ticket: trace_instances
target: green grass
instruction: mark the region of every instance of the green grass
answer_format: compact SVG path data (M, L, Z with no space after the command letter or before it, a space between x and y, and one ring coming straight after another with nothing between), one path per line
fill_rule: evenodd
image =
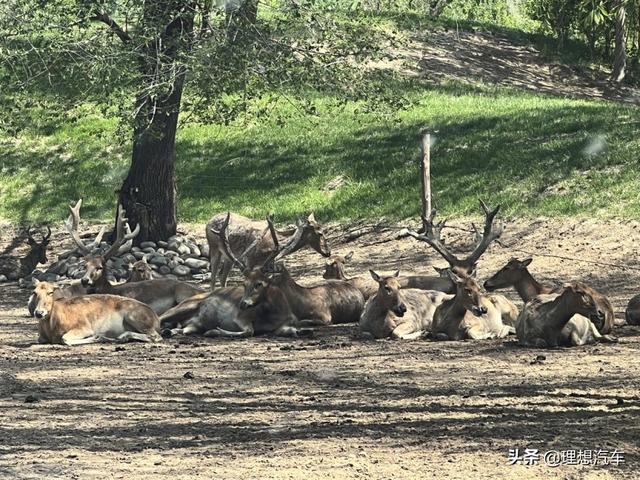
M432 181L434 204L444 215L465 215L477 212L477 198L504 205L506 215L593 216L636 218L640 212L640 195L636 184L640 170L637 155L640 145L638 108L609 102L564 99L487 86L449 83L436 86L390 78L384 85L386 97L404 99L405 109L392 112L367 110L363 104L338 105L328 92L310 95L318 113L314 116L304 115L290 103L281 101L269 116L247 122L239 121L230 125L199 125L186 120L180 126L177 145L177 172L180 221L204 222L219 211L231 210L258 218L271 211L284 221L312 210L323 220L388 217L391 221L420 214L419 142L422 130L431 132L436 137L432 152ZM23 108L28 128L15 136L0 132L0 219L26 223L38 221L59 222L66 216L66 205L80 197L84 198L83 218L104 219L112 217L116 195L129 164L130 144L118 129L118 120L87 103L72 112L65 123L56 123L43 112ZM375 20L401 30L416 30L433 22L417 15L376 16ZM531 35L511 29L509 35L521 43L537 43ZM345 183L335 191L326 191L325 184L341 175Z

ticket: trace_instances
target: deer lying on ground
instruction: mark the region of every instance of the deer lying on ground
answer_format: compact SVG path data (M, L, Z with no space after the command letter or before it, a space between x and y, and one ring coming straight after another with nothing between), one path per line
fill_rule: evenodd
M249 269L243 258L236 257L226 234L226 228L228 221L223 224L223 232L217 234L221 237L220 245L226 257L231 259L244 273L246 278L255 278L255 285L265 285L280 290L287 300L294 315L306 325L326 325L337 323L358 322L364 306L364 297L358 289L346 282L338 280L329 280L321 284L309 287L305 287L298 284L292 279L288 271L283 265L279 264L274 274L267 275L266 270L280 259L289 254L296 244L295 238L281 247L271 218L268 218L268 229L270 230L274 249L265 262L260 268ZM256 293L251 284L245 284L245 302L250 302Z
M108 281L107 260L117 253L130 249L130 243L139 231L139 224L133 232L125 233L127 223L122 206L119 206L115 241L103 255L91 255L90 251L81 240L78 230L81 199L74 207L69 207L71 213L65 224L80 252L85 256L86 272L81 281L81 285L86 288L89 293L110 294L132 298L148 305L158 314L162 313L186 299L196 294L204 292L203 290L187 283L165 278L113 285Z
M163 328L170 329L172 334L202 334L206 336L245 337L260 334L270 334L282 336L297 336L311 333L310 329L299 328L298 318L292 312L286 297L281 289L272 285L265 271L270 264L280 253L287 254L284 248L276 248L265 260L265 265L249 271L244 263L236 258L230 248L228 229L230 214L221 225L221 230L212 232L220 237L222 248L227 256L240 268L246 276L243 287L228 287L218 288L209 293L198 294L186 300L163 314L160 318Z
M433 318L436 308L444 301L452 298L454 296L438 291L434 291L414 289L400 289L399 270L392 276L382 277L370 269L371 278L378 284L377 294L367 300L359 322L360 329L363 334L376 338L413 339L421 337L424 333L430 331Z
M490 210L481 199L480 204L485 216L485 222L482 235L473 223L472 227L476 234L477 242L472 251L466 258L459 258L447 248L441 238L441 231L446 225L446 219L434 224L436 209L432 210L428 218L423 218L423 234L408 230L407 233L414 238L428 244L448 262L450 271L455 270L454 274L461 273L471 277L474 273L479 259L493 241L498 239L502 235L503 228L501 224L494 227L494 220L500 208L499 204L494 210ZM514 326L518 313L517 307L512 302L502 295L488 295L487 297L499 311L505 325ZM451 284L458 290L455 281Z
M543 285L536 281L530 273L527 268L532 262L533 258L527 258L521 261L513 257L509 262L484 283L484 288L488 291L493 291L503 288L514 287L523 301L526 302L541 294L558 293L565 287L551 287ZM593 297L597 303L600 310L605 313L605 322L598 328L599 332L605 334L610 332L614 324L615 320L613 308L610 302L606 297L595 290L591 289Z
M255 221L233 213L220 214L213 217L206 225L206 235L210 250L211 268L211 289L215 287L218 270L222 261L222 271L220 277L221 286L226 286L228 275L233 265L233 261L225 256L223 247L220 243L220 237L212 232L219 231L227 216L231 215L232 226L229 232L229 241L231 250L240 253L249 269L263 265L274 249L273 237L267 235L270 227L263 221ZM320 225L316 221L313 213L306 219L297 221L296 228L284 231L276 231L279 242L286 242L297 235L297 243L288 251L292 253L308 245L322 255L328 257L331 253Z
M459 268L455 267L448 271L451 279L456 285L456 294L451 298L443 301L435 310L431 332L436 340L454 340L471 339L476 340L506 337L509 333L515 333L515 329L511 326L504 323L500 312L492 301L481 293L480 288L476 281Z
M574 282L563 286L561 290L557 293L537 295L526 303L517 321L516 332L521 345L536 347L576 346L599 341L616 342L615 337L600 334L597 327L602 327L605 321L606 315L599 307L593 295L594 290L579 282Z
M345 281L351 284L360 290L366 300L378 292L379 284L370 277L356 277L348 278L345 273L345 264L352 259L353 251L343 257L338 255L333 255L326 261L325 268L323 275L324 280L335 279ZM441 276L438 277L434 276L402 276L397 279L401 289L409 288L425 290L435 290L447 293L454 293L455 287L451 281Z
M78 345L109 341L125 342L133 340L147 342L160 341L158 316L148 306L132 299L111 295L89 295L57 299L55 293L57 288L54 284L36 281L34 292L36 299L35 315L38 320L39 343L59 343L67 345Z
M630 300L626 308L625 313L625 319L629 325L640 325L640 295L636 295Z
M154 279L152 267L147 263L146 258L141 259L143 260L139 260L130 265L130 276L126 283L133 283L148 280Z
M0 257L0 275L5 275L8 280L16 280L30 275L39 263L43 264L47 262L46 250L48 245L51 234L51 229L47 226L47 234L42 234L42 241L39 242L32 236L31 227L27 227L27 241L30 249L23 258L17 258L9 256L4 256Z

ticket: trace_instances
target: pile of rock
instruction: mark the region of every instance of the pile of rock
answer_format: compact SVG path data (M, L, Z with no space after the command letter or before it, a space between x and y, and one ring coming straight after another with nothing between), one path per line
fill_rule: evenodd
M166 241L150 242L143 242L137 247L132 247L130 251L118 256L114 256L107 261L110 281L128 280L130 273L130 265L139 260L145 259L154 271L155 276L184 280L205 278L210 267L209 258L209 248L207 244L198 244L192 236L174 235ZM81 278L86 273L85 264L82 256L76 249L58 256L58 260L45 271L35 270L31 277L46 281L55 282ZM100 246L92 251L93 255L101 254L110 247L104 241ZM30 278L24 278L25 282L30 282Z

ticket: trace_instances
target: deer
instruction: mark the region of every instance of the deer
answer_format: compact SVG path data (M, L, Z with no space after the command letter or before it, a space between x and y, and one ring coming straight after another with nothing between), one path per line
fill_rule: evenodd
M133 232L124 233L128 227L122 205L119 204L116 227L116 239L106 252L100 255L93 255L81 239L78 230L80 219L79 211L82 203L81 198L75 207L69 207L70 215L65 224L67 229L80 252L85 255L86 273L81 279L81 284L90 294L112 294L132 298L148 305L159 315L190 297L203 292L203 290L187 283L165 278L113 285L109 281L107 273L107 260L116 254L126 251L131 248L132 239L137 235L140 229L138 224Z
M302 328L293 312L282 290L272 284L267 276L267 269L271 262L278 254L287 255L286 246L280 248L271 217L267 218L277 248L265 259L264 264L249 270L244 263L235 256L230 247L228 226L232 215L228 214L219 230L214 230L214 234L220 238L220 243L226 257L231 259L241 270L245 277L243 286L215 288L212 292L195 295L164 313L160 318L162 327L171 334L200 334L210 337L248 337L260 334L268 334L294 337L312 334L312 329ZM294 248L297 240L293 238L289 248Z
M488 291L494 291L498 289L514 287L520 297L525 303L541 294L559 293L564 287L552 287L544 285L535 280L535 279L528 270L528 266L532 263L533 259L529 257L522 260L512 258L499 270L491 277L484 282L484 288ZM598 304L600 310L605 313L605 321L597 328L601 334L605 334L610 333L615 322L615 318L612 305L606 297L595 290L591 288L593 297Z
M379 285L376 294L368 299L359 321L360 330L364 336L376 338L409 339L419 338L432 329L431 325L436 308L444 301L454 297L443 292L415 289L401 289L399 270L392 276L382 276L370 269L371 279Z
M211 289L215 287L218 271L222 262L222 271L220 275L220 285L224 287L227 283L227 278L234 262L225 256L223 247L220 243L220 237L213 232L220 231L221 226L225 221L226 216L231 215L233 226L229 234L231 249L235 252L243 252L239 255L245 258L246 266L250 269L264 264L274 248L273 237L267 235L270 227L261 221L255 221L240 215L228 212L216 215L206 224L206 235L210 250L211 272ZM293 248L289 249L291 253L308 246L326 258L332 254L320 225L312 212L305 220L298 219L295 229L276 231L279 241L287 241L297 232L302 231L302 235L298 238L298 242Z
M332 255L328 258L325 264L325 270L322 277L327 280L333 279L345 281L351 284L360 290L366 300L377 293L379 288L379 283L371 277L357 277L347 278L345 271L345 264L349 262L355 253L352 251L345 256ZM449 281L448 277L444 278L439 270L435 267L440 276L436 277L432 276L402 276L396 279L402 289L408 288L426 290L434 290L441 291L445 293L454 293L456 287Z
M355 287L346 282L339 280L329 280L321 284L309 287L305 287L295 282L286 268L279 260L293 251L299 243L299 239L304 233L304 227L299 226L297 232L289 239L288 243L281 245L271 216L266 217L273 245L273 250L260 267L249 268L243 257L237 257L234 252L226 229L231 215L227 215L227 219L223 224L223 232L218 234L221 240L220 244L225 256L240 268L246 278L254 279L254 284L246 284L244 302L251 304L252 300L258 292L254 287L262 285L279 289L287 300L294 315L306 326L328 325L338 323L357 322L364 307L364 298L361 292ZM267 273L270 267L276 270L272 273Z
M456 278L456 273L461 273L466 276L473 276L479 259L493 241L499 240L504 228L502 224L494 225L494 220L500 209L500 205L491 211L483 200L478 200L485 217L484 227L481 234L473 222L472 227L476 235L476 243L471 253L464 258L459 258L448 249L441 238L441 231L446 225L446 219L435 223L436 209L432 209L428 217L423 217L423 234L410 230L405 232L412 237L429 245L447 261L450 267L444 270L435 268L442 276L447 275L455 293L458 289L457 282L450 279ZM518 315L518 308L504 296L495 294L486 296L499 311L505 325L514 326ZM454 273L453 277L449 273Z
M447 272L456 287L456 292L453 298L445 299L436 309L433 317L432 334L436 340L461 340L465 339L478 340L496 338L503 338L510 334L516 333L514 327L503 323L502 315L493 301L483 295L477 282L462 269L458 267L454 267Z
M604 311L600 309L598 302L594 297L594 290L580 282L573 282L564 285L561 290L555 293L537 295L526 303L517 321L516 332L520 345L539 348L563 346L578 346L599 341L608 342L617 342L616 338L609 335L601 335L597 327L602 327L607 318Z
M86 295L69 298L58 298L55 293L58 288L54 283L36 281L33 293L36 299L35 316L38 320L39 343L56 343L71 346L103 342L126 342L130 341L157 342L163 339L159 333L159 318L150 307L133 299L112 295Z
M625 316L626 322L630 325L640 325L640 295L636 295L630 299L627 306L625 310Z
M30 275L38 264L43 264L48 261L46 253L51 234L51 230L47 225L47 234L41 233L43 241L39 242L33 237L31 227L28 227L26 231L27 235L27 242L30 248L26 255L21 258L17 258L9 256L4 256L0 257L0 275L6 276L8 280L13 281Z
M151 280L154 278L152 269L145 258L141 259L143 260L139 260L130 265L130 276L126 283L133 283L147 280Z

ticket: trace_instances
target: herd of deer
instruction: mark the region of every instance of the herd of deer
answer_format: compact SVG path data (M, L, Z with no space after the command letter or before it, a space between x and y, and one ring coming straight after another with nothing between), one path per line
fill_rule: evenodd
M370 269L370 277L347 278L344 267L354 252L344 257L332 255L321 227L312 214L287 230L276 230L271 215L264 221L255 221L230 213L216 215L205 227L211 258L211 290L207 291L185 282L164 278L152 279L150 267L143 262L137 262L127 283L113 285L107 279L107 259L131 247L138 230L130 231L123 210L119 208L114 242L102 255L91 256L78 231L80 200L64 223L80 253L85 255L86 273L79 283L66 286L37 281L28 304L29 312L38 319L40 342L73 345L105 341L158 341L167 336L182 334L198 334L210 337L246 337L259 334L298 336L313 334L313 327L357 321L363 336L373 338L414 339L429 335L436 340L447 340L503 338L514 333L522 345L537 347L573 346L600 341L617 341L610 333L614 325L613 309L606 297L581 282L573 282L554 288L539 284L528 271L532 259L513 259L483 284L486 292L513 286L525 304L520 312L505 296L484 292L474 277L477 262L491 243L502 234L502 226L493 224L500 207L491 210L481 201L485 219L484 231L480 232L473 226L479 240L467 258L458 258L443 243L440 235L446 221L434 222L435 210L424 220L421 232L405 231L408 235L429 245L448 262L435 276L383 276ZM298 284L280 260L307 245L327 259L323 282L309 287ZM46 259L45 251L51 230L40 244L28 236L32 249L16 268L19 276ZM639 294L628 303L626 318L628 323L640 324L640 298ZM227 286L227 277L234 264L243 272L243 286ZM220 269L220 286L216 286Z

